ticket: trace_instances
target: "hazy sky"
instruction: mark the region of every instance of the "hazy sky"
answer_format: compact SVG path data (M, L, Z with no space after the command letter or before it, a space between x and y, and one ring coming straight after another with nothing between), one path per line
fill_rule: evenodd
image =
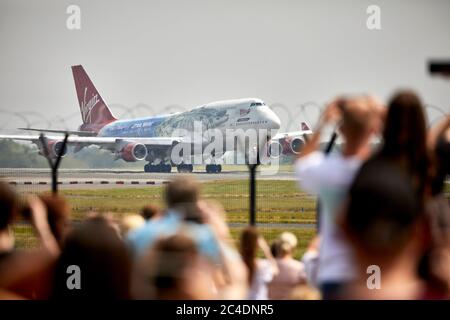
M283 0L263 1L166 0L158 1L48 1L0 0L0 109L21 113L37 127L47 126L34 111L52 120L53 127L62 126L56 119L65 118L68 125L74 129L81 122L70 66L76 64L83 65L103 97L109 104L121 104L129 108L143 102L159 112L172 103L187 108L215 100L257 96L269 103L283 103L295 113L302 102L313 101L321 104L340 93L371 92L386 100L395 88L410 87L417 90L425 101L449 112L450 96L450 81L430 78L425 64L429 57L450 57L450 1L446 0L294 1ZM366 9L371 3L381 7L381 31L371 31L366 28ZM81 30L68 30L66 26L66 9L71 3L81 7ZM25 124L21 117L0 112L0 128L4 132ZM313 122L316 116L314 108L304 117ZM113 111L119 115L125 110L113 105ZM287 115L279 110L281 119L286 122ZM434 112L429 114L432 120L439 114ZM135 114L144 115L146 110L141 109Z

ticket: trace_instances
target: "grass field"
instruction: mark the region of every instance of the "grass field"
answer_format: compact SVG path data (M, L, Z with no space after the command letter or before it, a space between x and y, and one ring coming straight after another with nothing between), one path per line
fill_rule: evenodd
M272 180L262 180L257 183L257 221L264 223L315 223L315 198L299 191L294 181ZM137 212L145 205L151 203L163 206L163 185L145 188L129 189L90 189L66 190L61 192L69 201L72 206L74 219L81 219L88 211L105 212L111 212L118 218L124 215ZM240 180L220 180L202 184L202 198L219 201L224 207L227 213L227 221L231 223L248 223L249 200L248 195L248 182Z
M129 214L136 213L145 205L151 203L163 207L163 197L164 185L140 188L86 189L62 190L61 194L65 196L71 205L72 209L72 219L81 220L91 211L105 213L110 213L117 219ZM262 180L257 182L257 222L266 224L277 223L315 223L315 198L308 195L298 189L294 181L276 180ZM242 180L221 180L219 181L206 182L202 184L202 197L220 202L226 211L227 223L249 223L249 190L248 181ZM316 231L312 228L308 229L302 228L282 228L267 226L260 228L263 235L270 241L277 237L282 231L291 231L299 238L299 246L296 252L296 256L300 256L304 251L308 242L313 236ZM31 227L26 225L19 225L15 227L16 237L16 246L21 247L35 246L36 242ZM234 239L238 239L241 227L232 227L231 231Z

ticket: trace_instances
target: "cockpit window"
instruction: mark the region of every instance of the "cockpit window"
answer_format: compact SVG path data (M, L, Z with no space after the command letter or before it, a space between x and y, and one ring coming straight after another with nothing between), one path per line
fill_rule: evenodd
M252 103L251 103L250 107L262 106L265 104L261 102L254 102Z

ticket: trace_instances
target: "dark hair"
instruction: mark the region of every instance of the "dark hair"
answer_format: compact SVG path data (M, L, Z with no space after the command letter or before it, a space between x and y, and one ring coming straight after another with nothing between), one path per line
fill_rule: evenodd
M66 200L62 197L55 194L47 194L39 196L47 208L47 215L49 226L57 242L61 245L68 229L70 216L70 207Z
M430 159L427 152L426 141L426 120L422 103L417 95L411 91L400 91L394 95L390 101L383 134L383 145L380 151L380 155L402 163L405 167L406 172L410 177L418 196L423 198L429 178L429 169Z
M199 196L199 185L195 180L191 178L186 176L182 176L175 179L168 184L165 190L165 198L168 208L186 204L193 203L197 203Z
M52 295L53 299L88 299L107 300L126 299L130 297L129 292L131 265L131 258L126 246L119 237L118 233L109 223L104 217L94 217L83 222L72 231L67 237L63 247L62 252L56 266L55 274L54 289ZM81 290L70 290L67 286L67 268L72 265L79 266L81 273Z
M0 230L3 230L9 226L12 222L15 216L18 212L18 199L15 192L8 186L2 182L0 182Z
M272 256L276 257L274 258L279 258L280 256L281 251L281 247L282 243L281 240L277 239L276 238L271 244L270 248Z
M372 159L363 165L356 177L349 191L349 200L347 209L343 216L344 228L352 243L373 258L390 257L401 251L410 238L415 224L421 216L417 199L410 182L404 172L390 162L382 159Z
M241 234L240 245L240 252L243 260L248 270L248 283L251 284L253 280L256 270L256 256L257 252L258 244L259 233L255 227L249 226L244 229Z
M160 214L160 209L155 205L150 204L143 207L140 212L141 216L146 220L150 220L156 217Z

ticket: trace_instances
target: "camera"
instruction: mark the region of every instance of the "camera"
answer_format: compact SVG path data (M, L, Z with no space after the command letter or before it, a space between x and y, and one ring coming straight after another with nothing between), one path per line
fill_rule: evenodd
M450 60L430 60L428 63L428 69L430 74L433 75L437 75L450 76Z

